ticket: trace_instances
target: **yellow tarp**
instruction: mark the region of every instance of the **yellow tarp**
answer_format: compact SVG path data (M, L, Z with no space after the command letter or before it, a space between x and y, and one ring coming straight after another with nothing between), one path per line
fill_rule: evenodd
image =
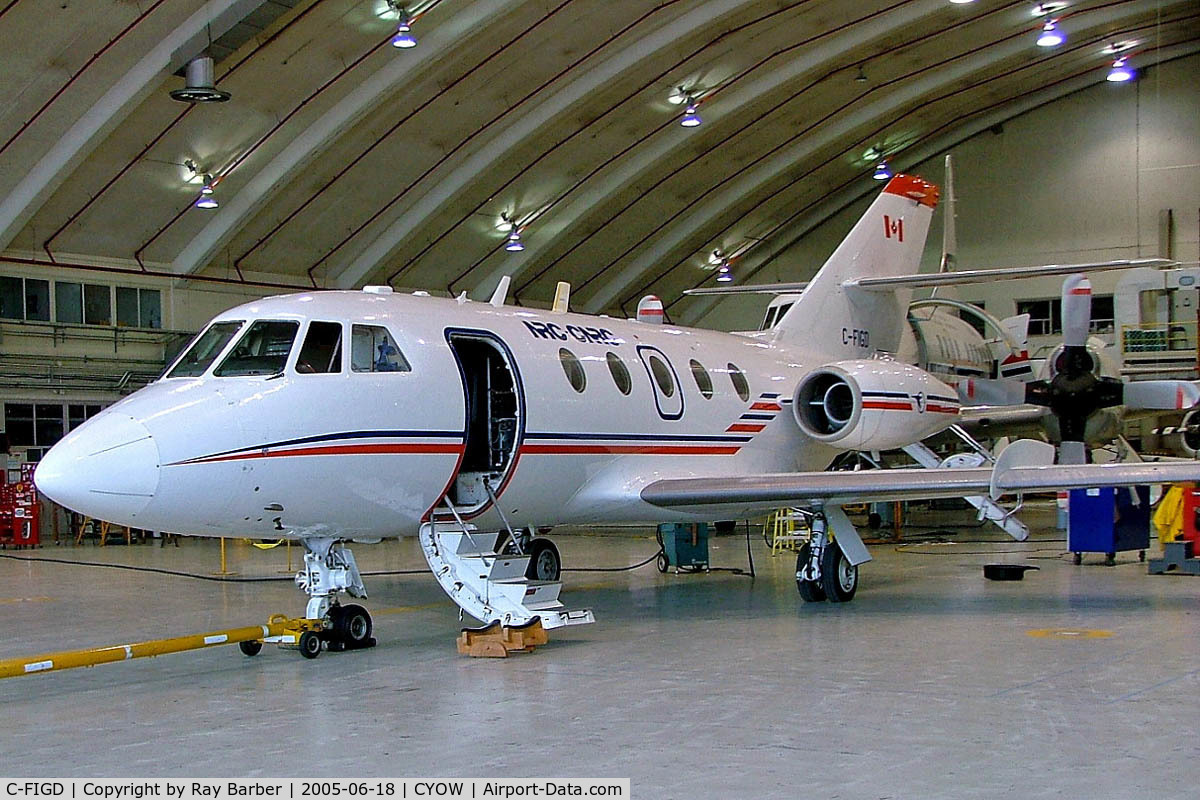
M1184 497L1185 487L1180 485L1172 485L1161 501L1153 517L1153 522L1159 533L1159 539L1161 543L1176 541L1182 535L1183 523Z

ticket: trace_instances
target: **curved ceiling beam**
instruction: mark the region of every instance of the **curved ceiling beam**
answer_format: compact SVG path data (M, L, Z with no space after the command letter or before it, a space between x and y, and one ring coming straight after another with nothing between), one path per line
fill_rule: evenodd
M962 127L951 130L897 160L894 166L900 171L909 170L994 127L1080 91L1107 83L1104 75L1097 70L1089 70L1086 74L1061 82L1002 106L991 113L974 120ZM849 183L823 199L811 209L775 234L786 238L783 243L772 248L760 246L750 250L743 260L743 282L751 278L796 244L800 239L851 205L878 192L879 184L866 176ZM699 325L725 297L710 295L695 298L689 308L679 314L680 325ZM1158 65L1200 52L1200 41L1165 48L1159 55ZM794 280L803 280L806 276L797 273ZM669 304L678 303L682 297Z
M171 270L177 274L190 274L205 266L240 230L250 217L262 209L269 197L315 157L365 116L376 109L381 98L401 85L410 73L428 68L428 62L398 56L364 81L296 137L227 201L222 201L219 212L180 252L172 261ZM489 20L512 11L513 0L480 0L466 5L461 13L453 16L422 37L422 49L448 57L455 52L455 46L462 39L476 34Z
M945 86L985 71L991 66L1029 51L1031 46L1027 36L1015 36L995 47L960 58L951 64L889 93L885 97L838 120L817 135L804 137L794 146L781 150L730 182L723 191L705 196L705 200L678 217L657 234L652 245L640 251L635 259L613 279L587 297L579 306L586 312L595 313L608 307L632 284L714 222L740 199L762 191L773 180L800 161L877 120L895 115L913 103ZM1088 16L1090 26L1099 26L1120 20L1154 7L1155 2L1131 3L1128 8L1111 8Z
M733 12L740 6L750 4L754 0L711 0L703 6L692 10L648 34L627 44L616 53L548 97L529 113L522 115L425 193L416 204L386 228L335 276L334 283L338 288L352 288L390 258L406 237L426 223L469 186L477 176L509 158L510 151L528 142L529 138L592 94L676 42L713 25L713 21Z
M787 84L819 70L827 63L834 61L881 38L894 34L897 28L914 23L930 14L945 10L944 0L922 0L908 7L856 25L815 48L803 58L795 59L731 93L722 93L709 113L720 113L722 118L736 119L743 109ZM536 261L538 257L586 220L589 212L628 192L629 188L645 178L655 164L668 162L675 152L689 146L692 140L686 136L668 136L634 154L620 156L617 166L604 180L596 181L590 191L579 194L554 214L553 223L558 234L554 240L527 241L524 256L519 265L504 264L494 269L481 281L473 294L478 299L484 299L505 273L519 279Z
M246 0L211 0L182 23L128 71L76 121L0 203L0 249L6 247L70 173L132 109L162 82L176 52L196 36L204 35L208 26Z

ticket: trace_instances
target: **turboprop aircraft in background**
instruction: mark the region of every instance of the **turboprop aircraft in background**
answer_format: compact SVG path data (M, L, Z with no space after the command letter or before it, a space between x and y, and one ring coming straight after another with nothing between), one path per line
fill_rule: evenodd
M858 566L871 558L839 505L851 502L1200 479L1198 464L1052 466L1048 445L1028 442L1010 445L994 468L896 470L860 473L822 471L840 451L899 448L955 424L960 406L954 390L927 372L895 360L912 288L971 274L915 275L939 189L917 177L894 176L772 332L752 337L568 313L564 296L548 312L504 305L506 280L487 303L394 293L389 287L298 293L251 302L218 315L157 381L93 417L52 448L37 467L35 483L52 500L93 517L144 528L207 536L297 538L307 550L297 582L310 598L306 612L331 644L354 646L370 636L370 616L360 605L340 605L341 592L362 598L366 593L347 542L416 534L437 581L465 612L485 622L516 626L539 620L547 628L591 620L591 612L566 610L558 600L558 554L550 540L528 533L542 526L604 522L660 522L738 519L784 505L805 505L814 512L813 537L798 559L797 582L804 599L850 600L858 587ZM978 280L1031 275L1031 271L991 272Z

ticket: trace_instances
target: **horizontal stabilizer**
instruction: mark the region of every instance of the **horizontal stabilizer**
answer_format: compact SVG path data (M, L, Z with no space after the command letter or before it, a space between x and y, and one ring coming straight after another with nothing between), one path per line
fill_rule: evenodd
M1007 268L985 269L939 273L915 274L895 276L854 278L844 281L843 286L875 291L884 291L966 284L987 283L995 281L1072 274L1076 273L1137 268L1168 268L1178 266L1178 262L1166 259L1135 259L1091 263Z

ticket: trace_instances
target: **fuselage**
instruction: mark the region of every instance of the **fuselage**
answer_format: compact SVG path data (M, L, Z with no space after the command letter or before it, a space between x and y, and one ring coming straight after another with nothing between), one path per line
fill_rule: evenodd
M387 292L349 291L283 295L239 306L218 316L161 379L111 407L71 433L46 456L37 473L38 486L53 499L91 516L143 528L201 535L264 537L330 535L354 539L414 534L423 520L455 510L481 527L503 525L495 502L513 527L608 521L666 521L691 518L637 500L640 487L661 477L696 477L824 469L837 451L804 436L791 415L791 393L803 375L821 362L798 349L758 337Z

